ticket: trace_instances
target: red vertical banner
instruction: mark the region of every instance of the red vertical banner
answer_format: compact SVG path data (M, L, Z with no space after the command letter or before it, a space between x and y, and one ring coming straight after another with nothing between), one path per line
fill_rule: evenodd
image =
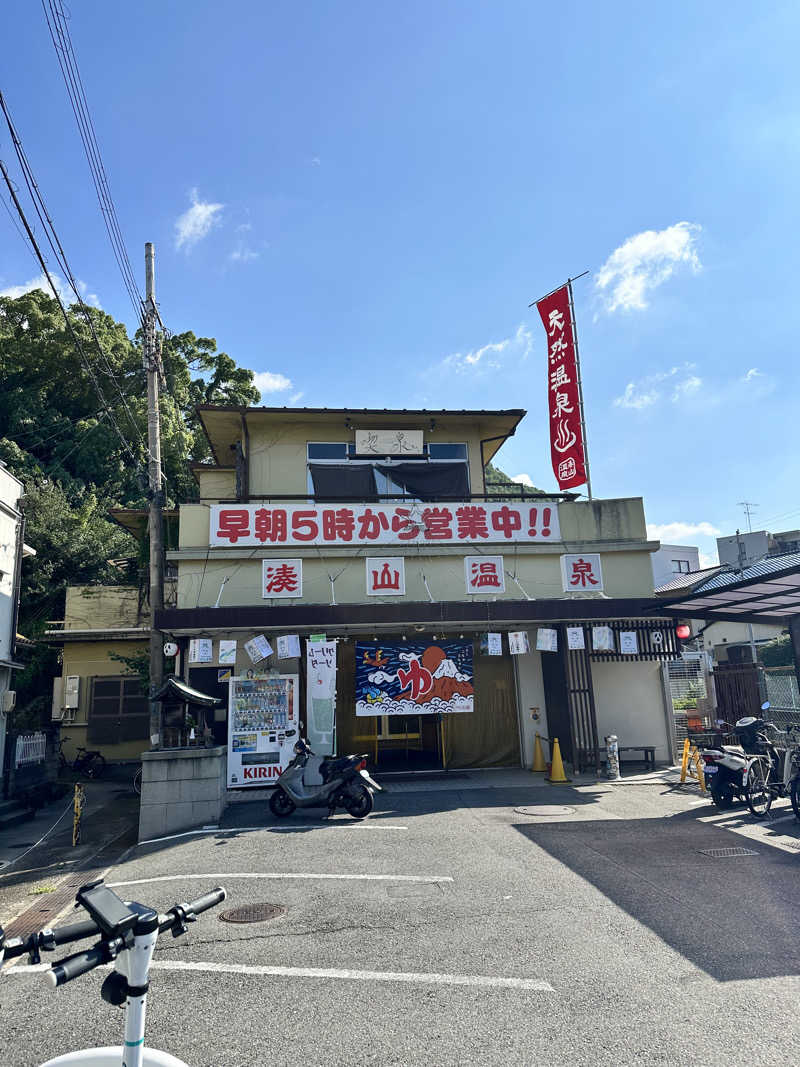
M578 379L578 372L568 285L565 285L536 303L547 335L547 376L552 466L560 489L571 489L587 482Z

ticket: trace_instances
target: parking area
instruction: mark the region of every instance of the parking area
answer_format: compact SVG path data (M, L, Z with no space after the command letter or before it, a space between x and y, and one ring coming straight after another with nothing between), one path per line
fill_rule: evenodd
M277 904L278 916L253 923L229 923L210 911L180 939L161 938L152 975L147 1042L199 1067L268 1063L461 1064L610 1064L703 1062L763 1064L796 1059L800 1048L795 1012L800 962L792 925L800 904L797 876L800 837L792 820L754 827L744 813L719 816L694 793L664 782L618 786L589 782L571 787L531 786L531 775L497 773L446 783L396 783L366 823L299 817L273 824L259 799L232 806L225 828L137 847L107 875L122 895L163 909L223 883L230 894L222 909ZM0 996L7 1064L28 1067L69 1049L120 1041L121 1012L100 1000L101 969L52 992L37 973L18 966L3 974Z

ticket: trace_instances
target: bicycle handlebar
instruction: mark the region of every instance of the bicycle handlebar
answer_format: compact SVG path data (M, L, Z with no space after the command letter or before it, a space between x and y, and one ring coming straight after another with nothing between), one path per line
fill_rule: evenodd
M109 942L104 940L99 942L89 950L66 958L46 972L46 979L53 987L57 987L109 961L124 944L123 938L116 938Z
M219 887L190 903L177 904L164 915L159 916L159 929L160 933L177 926L179 933L186 923L194 921L199 914L217 905L226 899L227 894L225 888Z

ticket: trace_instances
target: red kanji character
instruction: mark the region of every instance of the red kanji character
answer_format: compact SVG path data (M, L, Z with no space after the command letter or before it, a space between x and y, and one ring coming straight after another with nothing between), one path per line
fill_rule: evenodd
M426 540L447 540L452 538L452 512L447 508L425 508L422 513L422 520L425 532L424 536Z
M397 507L394 511L391 526L392 531L398 535L398 541L407 541L412 540L418 536L420 531L420 525L411 517L411 513L409 509Z
M433 686L433 678L430 671L421 666L418 659L413 659L409 664L408 671L398 667L398 679L403 688L410 685L411 689L410 699L414 700L430 691ZM399 696L405 696L402 690Z
M471 566L472 575L471 582L472 586L478 588L490 587L495 588L502 588L502 584L497 569L497 565L493 562L473 562Z
M260 508L255 513L254 519L255 535L260 542L285 542L287 538L287 515L285 509L270 509Z
M317 519L317 514L315 510L301 510L293 512L292 519L292 534L293 540L304 542L309 542L314 540L318 537L319 531L319 527Z
M458 539L488 538L489 534L487 524L486 508L478 506L464 506L456 509L456 517L458 525Z
M503 533L504 537L511 538L514 532L521 529L521 517L519 513L509 508L507 505L504 505L493 512L491 523L494 530Z
M329 541L341 540L351 542L355 526L355 521L352 509L346 508L339 509L325 509L322 513L322 530L324 540Z
M588 583L592 585L599 584L598 580L593 577L593 567L592 563L581 558L572 563L572 576L570 580L570 585L586 588Z
M296 567L286 564L281 564L275 567L270 566L265 568L264 582L265 593L297 592L299 587L299 580Z
M250 535L250 517L247 509L227 509L219 511L217 534L218 538L226 538L235 544L239 539Z
M361 516L358 517L359 527L358 536L359 540L377 540L382 530L389 530L389 520L384 512L375 513L368 507Z

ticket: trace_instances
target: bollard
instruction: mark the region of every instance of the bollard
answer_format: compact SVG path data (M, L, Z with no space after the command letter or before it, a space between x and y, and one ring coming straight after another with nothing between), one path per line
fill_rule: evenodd
M81 829L81 819L85 797L84 788L80 783L76 783L75 787L73 808L74 810L72 844L74 848L80 843Z
M621 780L621 776L619 762L619 752L618 739L616 735L609 735L604 738L607 752L607 770L606 774L608 779L613 781L617 781Z

